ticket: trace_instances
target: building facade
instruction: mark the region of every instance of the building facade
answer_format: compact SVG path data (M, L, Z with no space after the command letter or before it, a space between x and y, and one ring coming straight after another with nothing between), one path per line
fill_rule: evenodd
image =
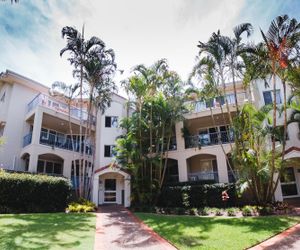
M75 102L70 107L70 111L65 101L60 98L49 95L49 88L39 83L11 71L7 71L0 74L0 135L6 139L6 143L0 150L0 168L37 173L60 175L70 178L75 186L77 181L74 173L78 172L79 159L83 152L86 169L86 178L91 178L92 188L92 199L96 204L115 203L130 207L130 175L113 164L113 148L117 137L124 132L117 126L120 120L128 115L125 107L126 99L116 94L112 95L112 104L104 113L98 112L96 116L91 118L90 132L96 140L86 144L85 148L80 147L80 118L83 125L83 133L86 129L87 111L81 113ZM193 105L194 109L185 116L185 120L176 124L175 137L167 154L168 160L167 181L172 182L199 181L203 180L220 183L234 182L237 175L234 169L228 169L225 155L230 156L234 139L229 127L230 117L236 114L235 98L233 92L233 84L228 83L226 87L226 95L207 102L196 101ZM300 144L299 127L297 123L290 123L288 127L288 133L285 159L295 158L295 163L287 167L285 177L283 177L275 195L276 199L280 200L300 197ZM255 81L250 91L245 91L241 82L236 83L238 104L242 105L250 101L261 107L266 104L272 103L272 88L264 85L263 81ZM277 101L281 103L283 99L283 89L278 79ZM283 118L279 117L278 124L283 124ZM225 104L225 98L229 106L229 114ZM288 87L288 96L292 93Z

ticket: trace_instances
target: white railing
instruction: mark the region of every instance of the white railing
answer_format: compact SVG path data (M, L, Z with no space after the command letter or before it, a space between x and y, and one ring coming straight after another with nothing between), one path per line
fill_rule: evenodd
M57 100L49 96L39 93L27 106L27 112L29 112L37 106L39 105L56 111L64 114L69 115L68 105L65 103ZM85 123L88 119L88 114L85 110L82 111L78 108L71 106L70 111L70 116L76 119L82 119ZM90 119L92 124L95 125L96 120L95 116L91 115Z

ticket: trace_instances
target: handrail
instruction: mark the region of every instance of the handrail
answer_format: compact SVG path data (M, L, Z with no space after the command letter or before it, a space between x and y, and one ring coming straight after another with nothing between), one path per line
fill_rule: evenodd
M34 108L39 105L49 108L58 112L63 113L68 115L69 114L68 105L65 103L56 99L41 93L40 93L36 96L35 96L33 100L28 103L27 108L27 112L29 112ZM84 123L88 121L88 112L87 112L83 110L82 111L78 108L73 106L71 106L70 111L70 116L77 119L83 119ZM91 115L90 118L92 124L95 125L96 123L96 117L93 115Z
M223 131L219 132L210 133L195 135L191 136L187 136L183 139L185 139L185 148L201 147L204 146L217 145L222 143L223 144L229 143L234 141L234 139L233 135L230 130L227 134L227 131Z
M205 101L199 100L190 102L191 105L193 105L193 110L190 111L190 113L196 113L204 111L209 110L210 105L212 109L218 108L222 105L223 107L225 104L225 98L227 99L227 103L231 105L234 104L235 104L235 98L233 93L231 94L227 94L223 96L219 96L215 98L213 98L209 101ZM238 92L237 95L238 103L242 103L246 101L247 100L246 96L246 92Z

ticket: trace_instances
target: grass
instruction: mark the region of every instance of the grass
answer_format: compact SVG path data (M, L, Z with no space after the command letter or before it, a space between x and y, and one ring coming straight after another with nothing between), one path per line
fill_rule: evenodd
M274 235L295 224L300 222L300 217L276 216L260 217L238 218L203 217L158 215L154 214L140 213L136 213L136 215L163 237L171 242L180 249L220 249L233 250L244 249L260 242Z
M0 215L0 250L23 249L89 249L93 249L95 230L95 224L96 218L94 214L76 214L54 213L43 214L14 214Z

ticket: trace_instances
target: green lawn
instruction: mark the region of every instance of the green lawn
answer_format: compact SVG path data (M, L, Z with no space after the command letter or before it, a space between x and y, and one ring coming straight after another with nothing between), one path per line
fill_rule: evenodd
M10 249L8 250L17 249L56 249L93 249L95 230L95 224L96 218L94 214L83 214L47 213L41 214L0 215L0 249L3 250Z
M136 213L136 215L163 237L171 242L180 249L234 249L232 250L244 249L264 240L277 233L295 224L300 222L300 218L298 217L277 216L261 217L235 218L205 217L181 216L171 216L151 214L141 213Z

